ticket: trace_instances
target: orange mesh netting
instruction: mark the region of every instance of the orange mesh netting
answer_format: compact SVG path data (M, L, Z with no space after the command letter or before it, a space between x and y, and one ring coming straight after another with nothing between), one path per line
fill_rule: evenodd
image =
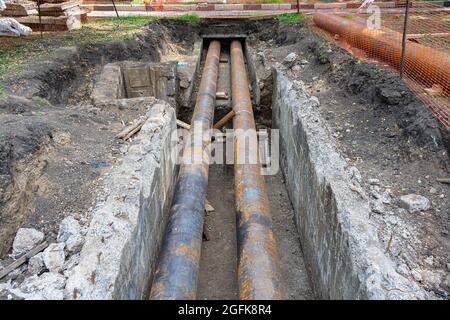
M446 127L450 130L450 109L449 105L450 83L450 37L450 10L439 3L419 1L410 3L407 22L403 69L403 77L406 83L419 97L432 112ZM338 40L363 51L367 57L376 59L387 63L396 70L400 71L402 58L402 44L406 2L396 2L396 8L378 10L373 7L369 9L370 13L366 11L333 14L315 13L313 30L331 40Z

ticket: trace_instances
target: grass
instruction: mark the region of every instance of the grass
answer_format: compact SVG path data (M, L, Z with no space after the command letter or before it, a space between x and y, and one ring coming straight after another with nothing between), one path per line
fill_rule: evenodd
M182 20L196 21L200 20L200 18L198 14L194 13L188 13L190 14L185 14L177 17L175 18Z
M284 14L278 15L277 18L278 20L286 22L290 24L298 22L303 20L304 18L303 14L291 13L286 13Z

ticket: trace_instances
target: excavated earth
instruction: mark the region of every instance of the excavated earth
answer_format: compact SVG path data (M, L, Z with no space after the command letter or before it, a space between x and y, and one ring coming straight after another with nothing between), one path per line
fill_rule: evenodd
M123 109L94 106L90 98L94 83L106 63L125 60L156 62L190 54L201 33L214 25L218 33L248 34L247 42L253 51L253 61L259 81L261 103L254 108L258 128L272 127L273 67L282 70L292 79L302 81L308 93L320 100L319 111L327 130L348 164L359 168L361 185L374 202L381 197L390 198L369 217L377 227L379 240L397 267L396 272L416 283L430 293L429 298L448 298L450 290L449 232L450 196L448 185L437 182L436 178L447 177L449 173L450 135L394 73L369 63L359 61L346 52L311 33L300 23L291 24L272 19L225 22L221 21L194 22L162 19L150 22L134 40L105 42L83 47L63 48L56 59L34 63L26 72L2 82L5 91L0 98L0 269L11 262L11 245L18 229L22 227L32 228L42 231L49 242L55 242L60 222L67 216L75 217L85 229L89 226L91 209L97 200L96 190L108 174L110 169L125 156L129 142L121 142L115 136L124 126L145 113L145 108ZM294 256L302 251L294 225L293 211L284 186L285 177L281 173L268 179L271 206L280 206L281 215L274 218L275 234L282 239L280 248ZM407 194L419 194L431 200L431 209L411 214L399 206L399 197ZM296 290L297 277L291 272L287 279L291 299L311 299L313 292ZM303 262L285 255L281 258L284 268L297 268L299 277L305 277ZM29 274L25 266L19 271L1 280L19 284ZM188 120L193 108L189 105L179 107L179 119ZM234 297L235 284L231 283L222 296L219 291L215 297ZM232 197L221 206L220 197L216 200L219 212L232 204ZM223 188L219 180L212 191L219 194ZM198 285L207 293L208 278ZM296 59L287 61L286 56L293 53ZM216 228L227 227L225 221ZM212 180L218 175L212 170ZM219 251L216 261L221 261Z

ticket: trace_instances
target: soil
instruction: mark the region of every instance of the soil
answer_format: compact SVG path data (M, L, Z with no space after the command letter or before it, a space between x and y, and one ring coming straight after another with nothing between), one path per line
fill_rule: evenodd
M94 199L94 190L102 175L112 163L122 156L121 145L114 137L123 126L143 114L144 110L99 109L91 105L90 96L95 78L100 72L103 64L120 60L134 60L159 61L161 53L173 53L178 47L173 48L171 36L178 42L179 38L177 32L169 33L163 22L155 21L150 28L146 27L138 34L135 40L120 40L96 43L80 47L61 48L54 59L48 60L44 57L18 76L14 75L0 83L2 90L0 97L0 259L8 253L18 227L32 227L44 232L49 239L55 238L59 223L63 218L69 215L77 217L83 220Z

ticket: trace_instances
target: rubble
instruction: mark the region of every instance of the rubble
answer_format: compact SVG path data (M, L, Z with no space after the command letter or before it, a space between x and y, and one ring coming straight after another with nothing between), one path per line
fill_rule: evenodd
M46 272L39 276L37 275L32 276L26 279L19 287L23 297L27 300L63 300L63 290L65 286L66 278L62 275L57 273L51 272ZM19 294L20 297L20 292L15 292Z
M45 270L45 266L43 258L43 253L38 253L38 254L30 258L28 262L28 272L33 275L38 275L44 271Z
M65 252L64 254L65 243L51 243L43 252L43 260L46 267L46 268L52 272L58 272L62 270L65 260Z
M411 213L428 210L430 207L430 201L426 197L416 194L409 194L400 197L400 205Z
M283 64L287 66L288 67L292 67L297 59L298 57L298 55L294 52L292 52L286 56L283 61Z
M28 228L20 228L17 233L12 246L13 247L12 254L15 258L29 251L44 240L44 234L36 229Z

